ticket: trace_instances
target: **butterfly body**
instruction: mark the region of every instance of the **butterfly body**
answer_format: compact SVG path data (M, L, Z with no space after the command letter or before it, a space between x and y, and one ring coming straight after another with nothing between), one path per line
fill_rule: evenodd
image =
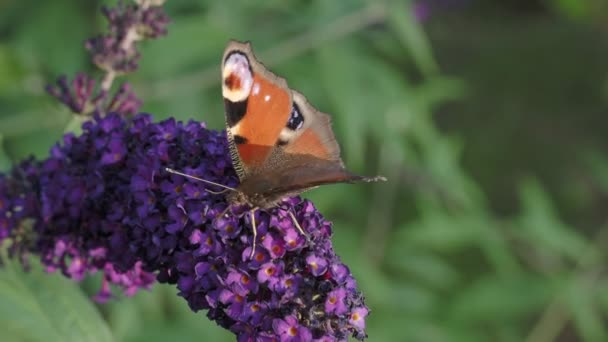
M240 184L236 191L229 194L228 199L231 203L246 204L260 208L272 208L285 197L291 196L321 185L335 183L367 182L385 180L384 177L368 177L355 175L346 170L340 156L340 149L331 128L330 117L314 108L302 94L289 88L285 79L277 76L264 67L256 58L249 43L242 43L233 41L228 44L222 60L222 87L226 114L227 132L232 160L240 180Z

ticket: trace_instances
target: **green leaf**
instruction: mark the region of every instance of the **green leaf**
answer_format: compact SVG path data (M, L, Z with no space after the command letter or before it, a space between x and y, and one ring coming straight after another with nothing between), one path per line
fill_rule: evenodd
M396 268L409 278L424 282L430 287L440 289L450 289L458 282L460 275L456 269L450 265L442 258L438 255L422 251L417 251L413 249L408 249L404 251L402 245L394 245L390 250L388 257L388 263Z
M571 282L567 290L566 297L568 307L573 316L575 325L580 334L585 341L606 341L608 338L608 332L605 327L604 317L601 311L597 296L598 292L592 280L582 277Z
M386 118L387 112L396 102L400 103L409 98L408 85L398 73L384 62L370 53L368 46L354 39L349 39L338 43L326 45L318 49L319 71L323 86L335 112L331 113L336 128L341 133L345 157L350 167L360 169L363 164L366 138L371 136L378 139L386 135ZM407 117L405 110L400 114Z
M595 1L581 0L554 0L552 1L548 1L551 6L557 11L562 13L567 16L573 18L581 18L590 15L592 10L592 3Z
M573 260L577 260L586 249L588 244L583 235L561 222L557 212L553 206L548 196L544 191L539 182L532 179L528 179L522 183L520 193L523 210L521 216L518 220L520 225L518 233L531 244L535 246L536 251L547 253L556 257L566 256Z
M23 76L23 70L22 66L14 54L13 50L7 46L0 44L0 75L3 75L0 78L0 93L4 92L8 92L10 89L15 87L15 83L19 81Z
M91 20L79 10L74 1L55 1L51 2L37 2L35 6L30 6L25 13L34 25L22 25L17 32L14 43L15 49L19 55L32 69L40 69L41 65L45 69L70 74L82 70L85 60L86 52L82 44L89 34Z
M428 77L437 74L439 70L437 63L433 57L433 53L427 38L420 25L411 14L412 10L401 2L396 1L391 3L388 9L388 23L396 33L402 44L409 49L409 51L418 67L423 74Z
M601 151L593 150L588 152L583 155L583 161L587 169L593 176L602 191L608 192L608 159Z
M459 322L500 322L504 324L510 320L515 320L542 309L545 303L549 300L553 284L548 280L536 276L528 275L518 276L512 275L508 278L503 278L487 275L475 281L465 289L458 292L451 304L447 309L452 320Z
M12 163L11 163L10 159L4 150L3 141L5 140L0 132L0 172L5 172L9 170Z
M92 341L97 342L114 341L110 330L89 298L84 295L76 283L56 273L52 274L45 274L38 266L28 273L22 271L20 266L8 260L0 271L0 324L3 328L3 337L5 331L17 340L26 341Z
M406 243L421 247L426 247L433 248L447 252L470 247L482 242L483 240L483 231L479 224L474 220L468 220L465 218L458 218L435 212L435 215L429 215L418 221L413 222L406 225L398 231L396 239Z
M76 135L80 135L82 131L82 127L83 123L90 119L82 116L74 115L73 115L66 125L64 132L66 133L71 132L69 133L73 133Z

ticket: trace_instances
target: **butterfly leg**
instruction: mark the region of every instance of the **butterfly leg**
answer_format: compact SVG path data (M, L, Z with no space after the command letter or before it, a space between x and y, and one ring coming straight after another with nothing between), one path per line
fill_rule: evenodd
M222 212L218 217L224 217L229 210L231 209L231 205L228 205Z
M307 239L309 239L309 238L308 234L304 231L298 222L295 216L290 209L287 211L291 218L294 224L300 233Z
M253 259L255 253L257 234L257 228L255 218L255 212L258 208L257 207L250 210L250 217L252 224L253 236L252 251L251 249L250 259Z

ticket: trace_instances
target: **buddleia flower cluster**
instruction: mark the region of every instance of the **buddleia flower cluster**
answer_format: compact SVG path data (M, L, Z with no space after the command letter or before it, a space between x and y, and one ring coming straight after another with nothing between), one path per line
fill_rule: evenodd
M250 207L228 203L225 194L218 193L202 182L167 172L167 167L231 187L237 187L239 182L231 162L226 133L206 129L205 124L195 121L184 123L170 119L156 123L149 114L131 114L137 109L120 101L112 103L107 96L97 107L93 94L94 86L88 76L77 76L74 81L60 83L59 100L77 113L91 115L78 135L68 133L51 149L47 158L42 160L29 159L17 164L6 174L0 174L0 242L12 256L26 264L33 258L39 259L47 271L57 271L76 281L95 273L103 273L102 283L94 299L102 303L114 297L116 287L129 296L158 282L174 285L194 312L204 311L209 318L235 334L238 341L345 341L350 336L365 339L365 320L369 311L349 269L334 252L331 240L331 223L325 220L310 201L297 197L284 199L276 208L255 211L253 217L257 227L257 239L253 239ZM161 23L167 22L159 7L147 17L140 7L122 7L105 11L113 26L147 22L152 36L163 32ZM117 53L111 39L106 37L104 48L95 49L94 56L111 57L93 59L97 64L119 66L131 70L128 63L118 63L113 58L133 58L139 55ZM296 221L306 234L299 232ZM117 28L109 33L124 32Z

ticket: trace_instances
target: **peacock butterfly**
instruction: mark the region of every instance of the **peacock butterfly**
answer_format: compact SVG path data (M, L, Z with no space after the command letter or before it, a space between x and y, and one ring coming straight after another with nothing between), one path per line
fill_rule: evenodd
M231 41L225 50L222 62L222 86L229 143L232 160L240 180L240 186L228 196L232 203L247 203L254 207L265 208L273 207L284 197L294 195L323 184L379 181L386 179L380 176L370 177L355 175L346 170L340 156L340 149L331 127L330 117L314 108L301 93L289 88L286 80L273 74L258 61L253 52L250 44Z
M275 207L285 197L292 196L324 184L385 181L383 176L368 177L356 175L346 170L340 156L340 149L331 127L330 116L314 108L301 93L289 88L286 80L274 74L258 61L253 52L250 43L231 41L226 48L222 59L221 76L227 128L227 134L232 161L241 183L234 189L170 169L168 171L221 187L230 192L226 198L233 204L248 204L253 208L250 212L253 226L254 240L251 256L255 249L256 227L254 217L255 210ZM296 219L290 212L296 226L304 234Z

